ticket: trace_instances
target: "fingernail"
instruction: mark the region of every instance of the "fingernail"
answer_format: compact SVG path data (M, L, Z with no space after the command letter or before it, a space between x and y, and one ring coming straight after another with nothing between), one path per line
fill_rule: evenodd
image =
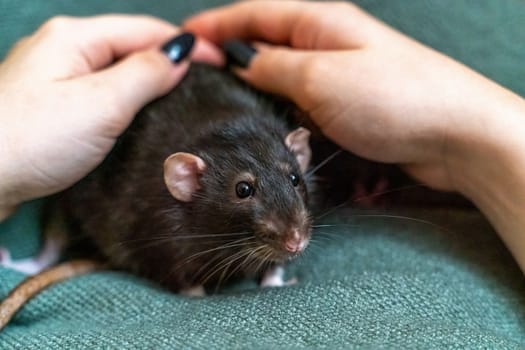
M257 53L256 49L238 40L228 40L223 45L223 51L225 52L227 60L227 65L234 65L239 66L246 69L249 65L253 56Z
M190 33L184 33L175 37L164 44L161 49L168 57L173 63L178 63L188 56L192 49L194 45L195 41L195 36Z

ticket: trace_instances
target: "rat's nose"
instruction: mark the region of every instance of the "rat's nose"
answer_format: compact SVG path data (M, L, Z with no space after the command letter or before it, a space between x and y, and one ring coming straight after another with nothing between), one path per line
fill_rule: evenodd
M298 253L304 250L308 242L307 239L306 239L302 237L297 229L294 229L292 233L289 238L287 238L285 242L285 249L291 253Z

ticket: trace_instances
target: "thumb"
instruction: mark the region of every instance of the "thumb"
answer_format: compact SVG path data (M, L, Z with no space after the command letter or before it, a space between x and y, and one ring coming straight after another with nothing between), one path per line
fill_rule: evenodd
M111 67L93 74L76 79L76 83L91 88L95 91L90 91L99 101L104 102L113 107L111 111L116 110L119 114L111 117L127 119L131 117L150 101L167 93L182 79L189 66L189 62L182 62L174 65L167 56L160 50L148 50L132 54Z
M89 104L96 101L96 106L104 106L98 111L102 113L102 119L97 122L111 126L110 134L116 138L130 123L134 115L145 105L152 100L165 94L179 82L189 68L189 61L183 61L190 53L194 45L195 39L191 34L186 33L175 37L163 46L162 50L156 49L135 52L113 65L103 70L72 80L81 96L88 96L84 102L88 104L85 108L90 108ZM100 113L96 113L93 118L101 117ZM206 56L201 48L201 56Z
M316 98L310 93L316 89L316 84L320 80L316 73L316 62L321 62L316 58L322 55L321 51L313 52L266 44L257 44L255 48L235 40L224 44L224 49L230 62L234 65L234 72L244 80L261 90L286 97L294 102L305 111L312 110L316 104Z

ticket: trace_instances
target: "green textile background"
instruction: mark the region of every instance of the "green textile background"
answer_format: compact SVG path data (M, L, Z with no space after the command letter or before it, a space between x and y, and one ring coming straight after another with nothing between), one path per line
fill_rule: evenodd
M404 215L418 220L363 215L367 213L344 210L324 221L337 225L317 233L317 238L304 256L289 267L287 275L298 277L300 283L292 288L260 289L250 280L215 295L201 299L191 299L168 293L148 282L122 273L100 272L64 282L45 291L27 304L0 336L0 349L150 348L155 349L190 348L245 349L294 348L448 348L525 349L525 279L501 242L483 218L475 211L449 210L415 210L402 212L391 209L383 212L389 215ZM410 35L456 58L525 96L525 2L518 0L468 0L403 1L360 0L358 4ZM95 0L85 2L0 0L0 58L18 38L31 32L44 20L55 13L85 15L107 12L151 13L177 22L188 14L226 1L107 1ZM28 204L8 221L0 225L0 245L9 246L17 257L29 256L38 246L38 228L36 224L40 206L39 201ZM0 299L25 276L14 271L0 268Z

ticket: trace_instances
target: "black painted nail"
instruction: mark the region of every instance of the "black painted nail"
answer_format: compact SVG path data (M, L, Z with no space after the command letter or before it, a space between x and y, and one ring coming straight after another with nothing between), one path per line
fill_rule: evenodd
M256 49L238 40L228 40L223 45L223 51L225 52L227 60L227 65L234 65L239 66L246 69L249 65L253 56L257 53Z
M194 45L195 41L195 36L190 33L183 33L173 38L163 45L161 49L168 57L173 63L178 63L188 56L192 49Z

